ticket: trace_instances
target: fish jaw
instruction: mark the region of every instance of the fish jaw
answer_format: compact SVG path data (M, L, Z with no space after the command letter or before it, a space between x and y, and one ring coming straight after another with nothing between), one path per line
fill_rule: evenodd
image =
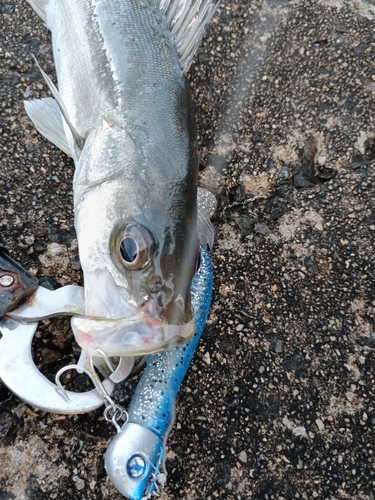
M72 330L79 346L90 356L99 356L104 355L108 357L117 356L141 356L161 351L182 343L188 342L195 333L195 323L192 318L193 310L190 314L190 320L181 324L172 324L164 319L153 303L152 297L142 305L138 304L126 293L126 289L117 286L109 270L102 266L98 266L97 270L84 271L85 293L85 316L73 316L71 322Z
M173 325L165 323L158 319L140 315L132 318L124 318L112 320L108 319L100 319L74 316L71 321L72 329L76 340L80 347L90 356L96 356L104 354L108 357L117 356L141 356L162 351L180 344L188 342L193 336L195 332L195 324L194 320L182 325Z

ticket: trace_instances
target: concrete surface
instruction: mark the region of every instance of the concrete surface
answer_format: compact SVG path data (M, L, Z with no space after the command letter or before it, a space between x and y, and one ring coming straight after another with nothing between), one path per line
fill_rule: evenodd
M219 208L215 216L216 242L212 254L215 270L215 291L210 317L201 342L178 398L176 424L169 438L168 459L169 479L161 495L162 500L306 499L375 500L374 438L375 313L374 248L375 224L375 108L375 3L363 0L241 0L224 0L190 72L192 92L196 106L202 156L207 164L201 180L218 188ZM24 112L22 99L49 95L30 54L34 53L45 70L54 75L49 34L25 0L1 0L0 5L0 130L0 239L8 245L13 257L48 283L81 283L72 213L72 161L36 133ZM103 466L103 453L114 433L98 411L88 415L68 417L46 414L25 405L0 384L0 499L58 499L117 500L121 497L107 480ZM36 362L49 377L78 355L66 320L45 321L34 344ZM126 407L137 380L126 383L122 402Z

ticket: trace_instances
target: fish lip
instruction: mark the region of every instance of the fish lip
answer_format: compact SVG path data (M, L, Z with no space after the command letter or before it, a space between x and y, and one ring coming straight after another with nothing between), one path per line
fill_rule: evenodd
M118 356L142 356L162 351L189 341L195 333L195 324L194 319L184 324L179 325L165 323L158 318L139 316L114 319L73 316L71 320L72 329L76 340L79 345L89 356L101 356L103 352L107 357Z

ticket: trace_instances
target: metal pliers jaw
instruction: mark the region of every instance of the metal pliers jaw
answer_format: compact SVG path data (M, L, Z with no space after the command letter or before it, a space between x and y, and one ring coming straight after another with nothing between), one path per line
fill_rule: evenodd
M70 285L51 291L37 285L39 281L8 256L4 248L0 246L0 377L7 387L23 400L36 407L48 411L59 413L82 413L94 410L103 404L103 396L98 389L99 383L95 384L95 378L96 372L93 365L93 361L82 354L77 370L89 372L94 380L95 389L81 393L77 393L63 390L60 383L55 384L49 381L38 369L33 361L31 345L40 320L59 315L84 315L84 289L78 286ZM109 396L114 388L114 381L108 378L99 384Z

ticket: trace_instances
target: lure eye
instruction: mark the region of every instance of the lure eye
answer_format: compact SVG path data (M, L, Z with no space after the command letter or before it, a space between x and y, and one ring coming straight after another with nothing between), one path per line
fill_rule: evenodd
M115 228L111 238L111 251L117 256L117 260L127 269L132 270L138 270L144 268L148 263L155 247L154 240L150 232L145 227L135 223L129 223Z

